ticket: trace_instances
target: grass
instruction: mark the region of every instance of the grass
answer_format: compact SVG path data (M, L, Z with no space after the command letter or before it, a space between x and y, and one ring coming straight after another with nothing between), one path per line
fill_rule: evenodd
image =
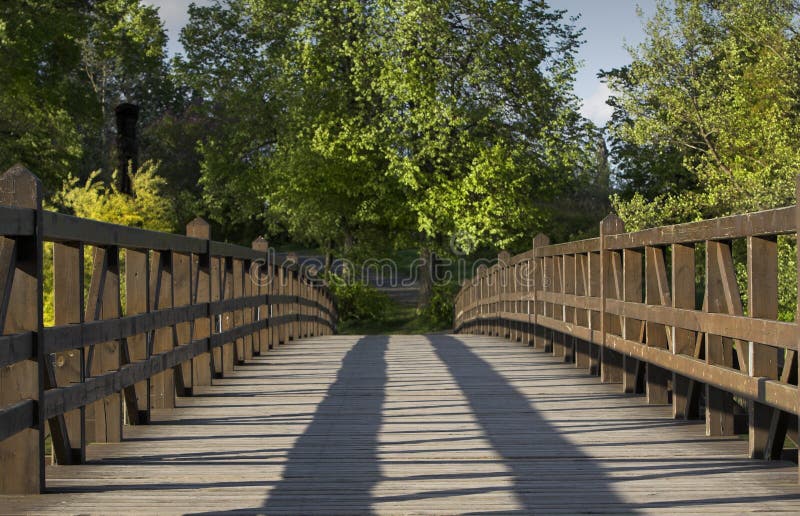
M353 320L340 322L338 326L338 333L348 335L377 335L410 334L432 333L450 330L450 325L437 325L428 319L417 314L415 306L403 305L392 302L386 316L381 319Z

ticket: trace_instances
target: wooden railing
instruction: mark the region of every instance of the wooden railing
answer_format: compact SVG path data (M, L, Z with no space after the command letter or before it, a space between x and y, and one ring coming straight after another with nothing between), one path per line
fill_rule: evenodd
M40 181L23 167L14 167L0 177L0 342L0 494L41 492L44 488L46 435L51 437L52 458L61 465L84 462L87 442L115 442L123 439L125 424L148 424L152 408L174 408L176 396L191 396L195 387L204 386L232 371L235 366L290 340L336 332L336 310L331 294L324 285L303 275L296 265L270 263L267 242L261 238L253 242L253 249L210 240L209 224L197 218L187 226L187 237L97 222L42 210ZM55 325L45 327L43 297L52 288Z
M600 223L600 238L550 245L545 235L534 237L532 249L514 257L502 252L492 267L481 266L473 279L465 281L456 299L455 328L457 332L502 336L545 350L600 377L602 382L619 383L625 393L645 393L649 404L672 404L674 418L706 418L706 435L713 436L749 433L749 455L754 458L781 458L787 436L797 444L797 416L800 412L800 392L798 388L798 323L779 321L779 237L788 240L783 249L790 249L797 236L800 208L792 207L626 233L621 219L611 214ZM741 296L736 274L746 277L746 297ZM794 277L780 278L794 285Z

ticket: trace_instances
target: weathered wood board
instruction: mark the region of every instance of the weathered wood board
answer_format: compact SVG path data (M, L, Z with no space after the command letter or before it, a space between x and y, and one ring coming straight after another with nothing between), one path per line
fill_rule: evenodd
M800 512L800 488L794 463L749 460L747 441L734 437L704 438L704 422L674 421L671 406L649 406L644 397L621 393L618 385L606 384L550 354L498 338L436 335L428 336L334 336L295 341L258 356L210 387L196 385L193 398L178 398L176 410L152 410L153 425L126 428L124 442L88 446L89 465L48 467L48 495L0 497L0 513L68 514L73 513L208 513L233 512L270 514L577 513L693 513Z

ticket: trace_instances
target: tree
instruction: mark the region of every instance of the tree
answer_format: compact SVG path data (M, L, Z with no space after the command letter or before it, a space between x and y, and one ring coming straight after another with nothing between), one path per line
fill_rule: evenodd
M370 131L355 138L345 135L344 144L377 149L388 163L388 173L406 189L407 201L426 246L434 246L454 234L463 248L472 249L480 245L512 246L528 239L531 231L543 226L550 212L536 203L555 198L574 178L573 166L586 154L590 137L589 126L577 115L577 101L571 91L580 32L564 20L564 11L552 11L543 3L508 0L488 3L462 1L432 2L410 1L379 2L370 18L374 35L361 52L363 65L354 71L361 96L379 103L378 115Z
M124 99L142 105L142 125L146 125L162 111L171 98L171 87L166 78L165 49L166 37L156 9L142 4L139 0L68 1L57 4L38 0L20 0L0 4L0 71L4 79L0 95L0 166L7 166L17 161L23 162L42 178L49 191L56 191L70 172L86 178L91 171L101 168L110 176L114 117L113 108Z
M282 2L266 1L254 4L240 0L225 0L206 6L190 5L189 22L182 31L180 37L187 55L178 57L174 64L176 82L185 87L193 126L203 128L203 134L196 139L195 146L198 152L202 202L207 216L221 236L233 240L248 241L268 223L265 217L266 181L263 162L271 155L277 140L278 123L276 117L281 108L276 96L275 84L287 30Z
M101 168L108 176L114 168L113 157L115 148L113 136L115 132L114 108L122 102L134 103L140 107L139 124L145 127L160 115L171 101L171 90L167 75L166 56L166 35L157 8L143 4L140 0L103 0L93 3L93 8L88 11L88 30L79 41L81 49L81 67L86 82L94 94L96 113L95 123L87 132L87 147L93 150L94 168Z
M57 187L68 172L78 166L83 155L83 149L80 129L73 120L83 118L88 110L89 98L72 72L80 64L80 49L74 40L86 29L85 10L77 8L63 9L48 1L28 0L0 3L0 74L3 78L3 85L0 89L0 169L4 170L17 162L22 162L37 174L49 190Z
M336 3L308 0L293 3L229 1L191 10L192 20L182 35L188 54L178 67L220 125L202 144L204 196L214 219L231 224L239 217L252 217L263 210L254 200L267 201L268 220L289 231L293 236L352 253L367 247L413 245L421 248L424 255L442 249L454 234L462 247L527 245L530 235L556 216L553 204L599 182L586 178L602 170L596 151L596 132L577 112L577 99L570 93L580 32L544 3L513 0L477 4L465 1L349 0Z
M782 206L792 202L794 178L800 159L800 151L794 143L800 135L797 106L798 68L800 54L796 34L798 3L794 0L759 1L755 0L676 0L671 3L660 1L655 17L647 23L647 40L632 52L633 61L629 69L608 75L615 93L618 115L625 120L613 127L615 135L623 144L615 149L617 160L625 163L632 148L635 156L663 157L667 166L649 177L636 173L644 182L656 176L655 184L674 183L662 196L646 190L628 201L620 197L614 201L619 211L633 216L646 210L652 218L638 218L632 226L651 225L688 217L710 217Z

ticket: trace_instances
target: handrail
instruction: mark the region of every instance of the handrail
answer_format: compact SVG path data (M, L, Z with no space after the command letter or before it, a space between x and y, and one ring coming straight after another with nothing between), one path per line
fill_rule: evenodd
M645 393L649 404L672 404L674 418L706 418L706 435L729 435L749 431L749 455L754 458L780 458L787 435L796 441L790 421L800 414L800 391L798 387L798 321L778 321L779 237L797 238L800 205L626 233L622 221L612 213L600 223L600 238L551 245L545 235L537 235L530 250L513 257L502 253L493 267L481 267L473 278L466 280L456 297L454 327L456 332L501 336L539 348L600 376L603 383L619 383L625 393ZM737 277L745 265L746 295L741 295ZM735 241L744 241L744 246L734 248Z
M126 424L147 424L152 408L174 408L176 396L186 396L233 371L234 366L292 340L336 332L336 305L329 288L294 266L271 263L267 242L259 237L250 248L211 240L209 225L200 218L189 223L186 236L121 226L42 210L40 181L19 165L0 176L0 420L0 494L37 493L45 490L45 434L51 435L54 458L60 464L84 463L87 442L112 442L121 440ZM44 327L44 288L52 289L55 326Z

